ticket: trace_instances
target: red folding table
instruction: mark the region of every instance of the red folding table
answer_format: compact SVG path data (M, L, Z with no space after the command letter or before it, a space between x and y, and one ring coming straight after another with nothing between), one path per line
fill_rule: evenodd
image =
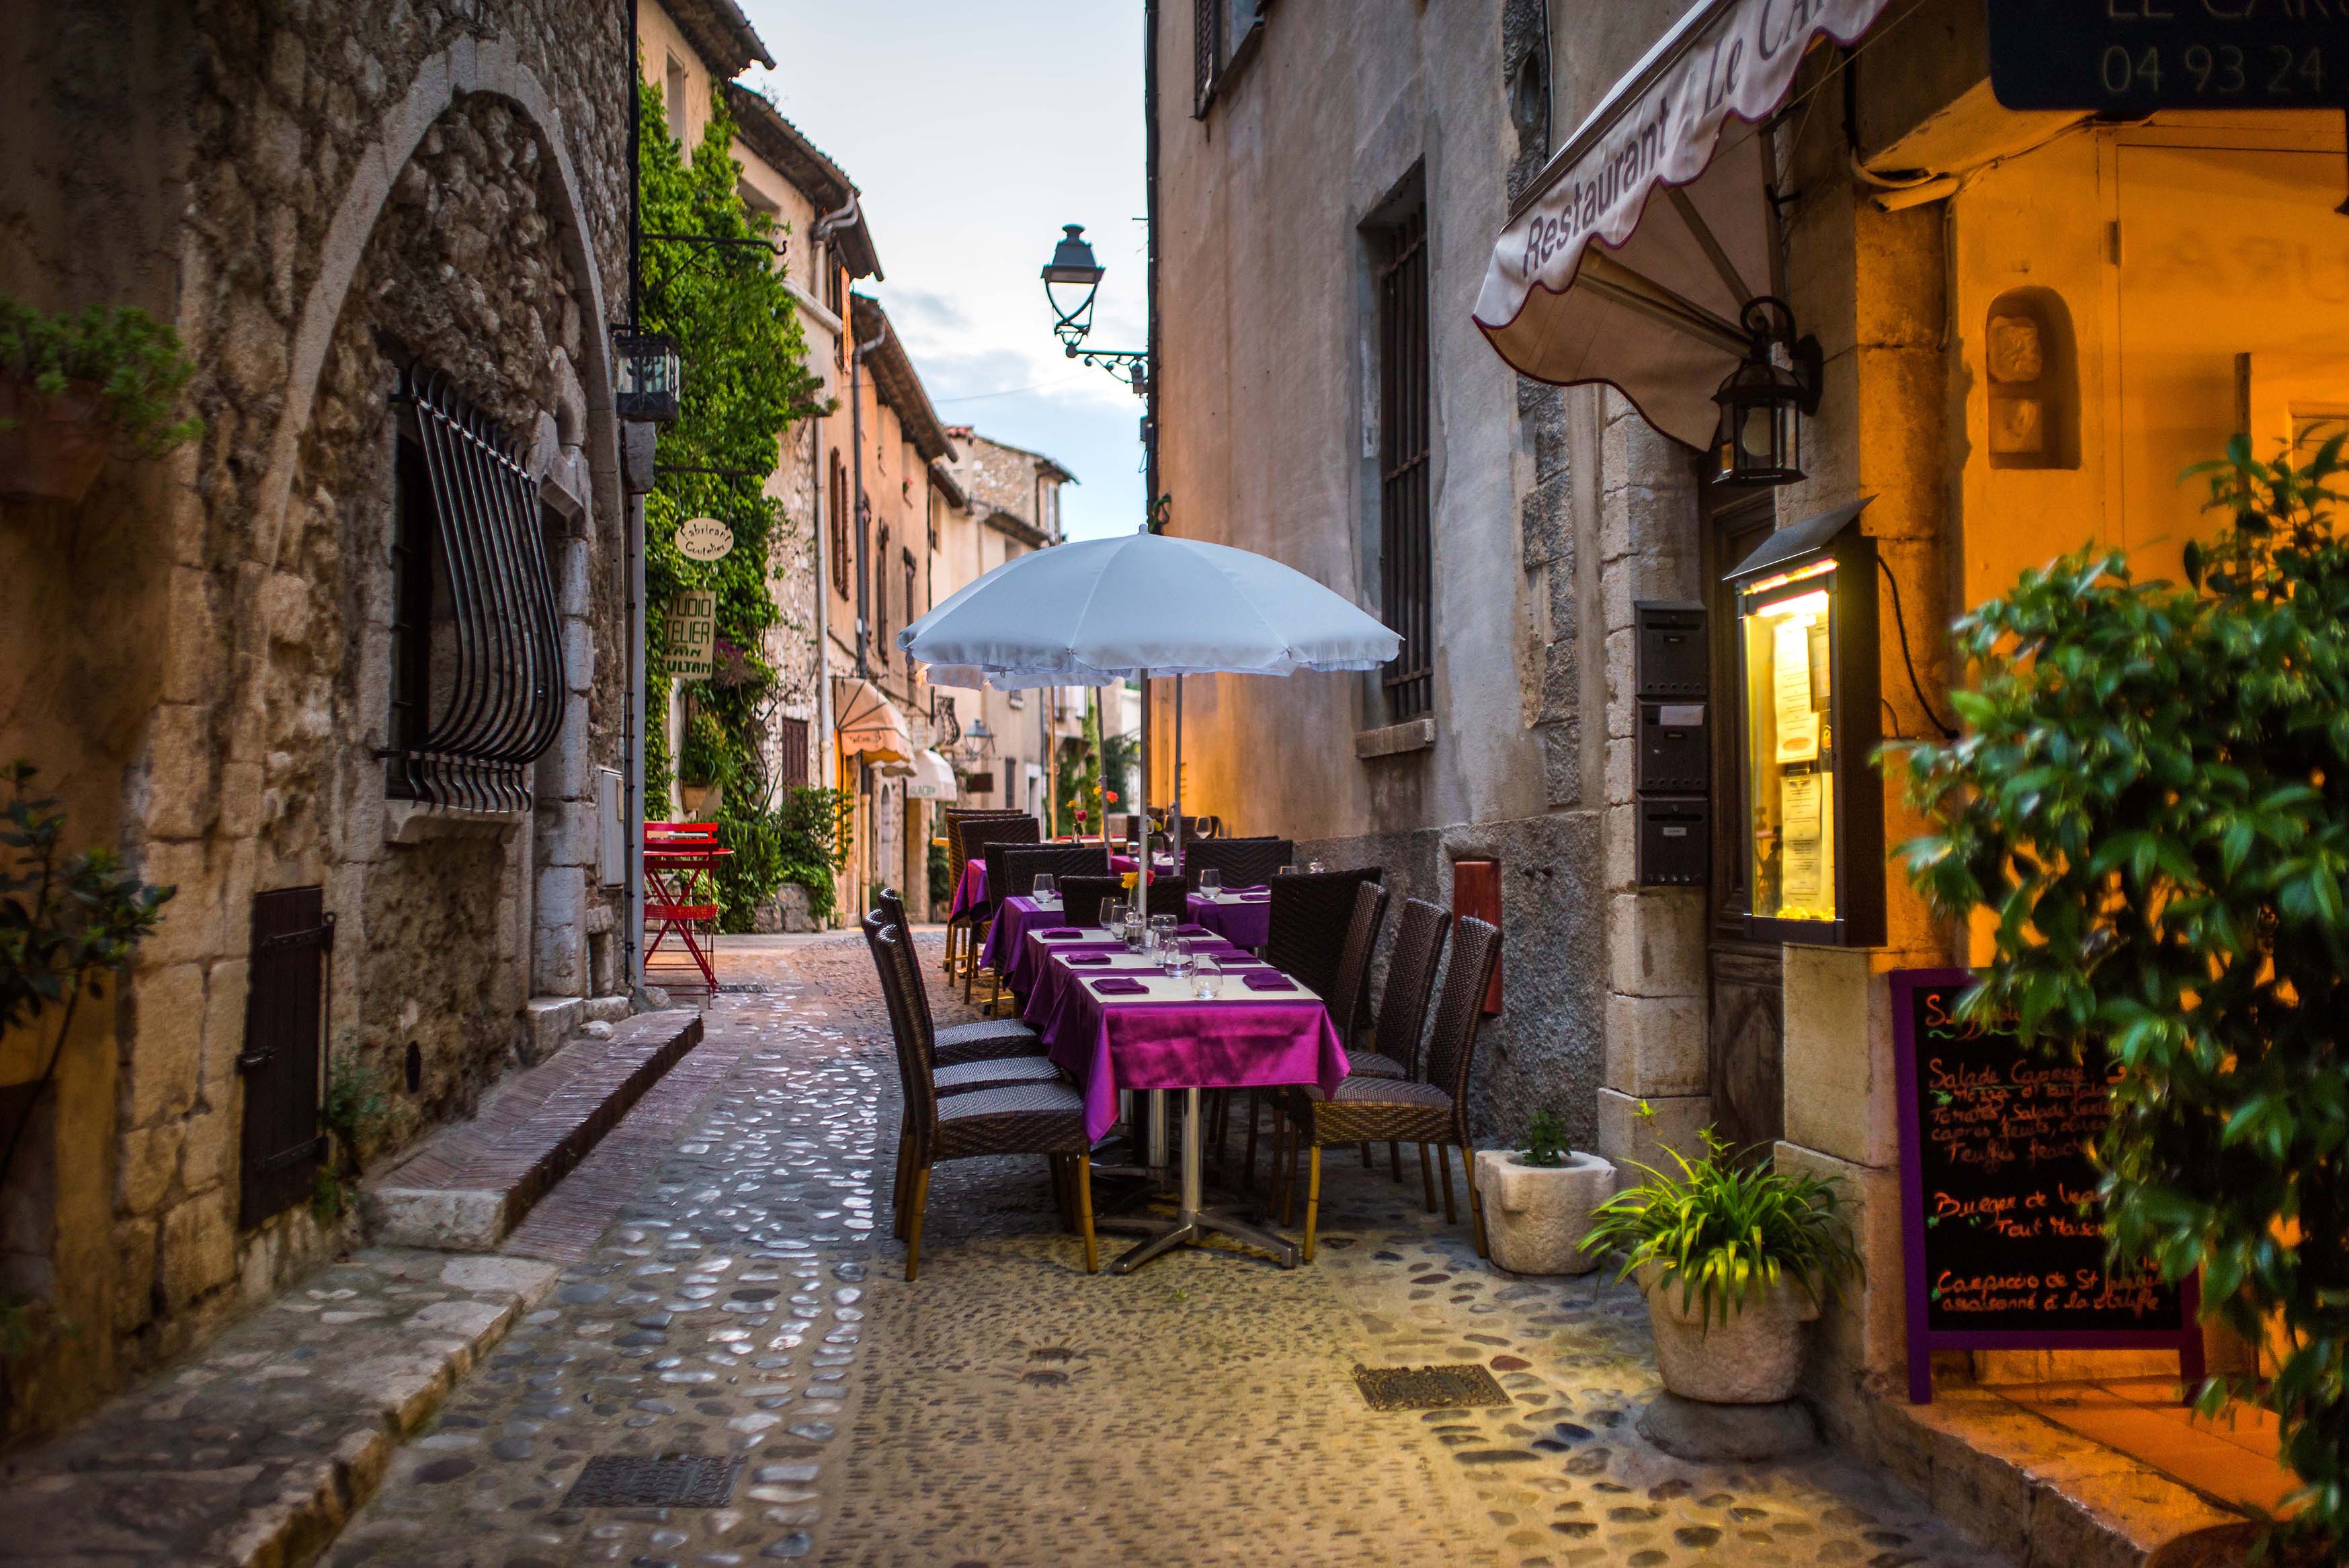
M653 959L672 932L678 936L703 983L714 995L717 985L709 950L718 915L715 877L719 862L734 851L717 843L715 823L647 822L643 857L646 889L645 917L651 934L644 957L648 978Z

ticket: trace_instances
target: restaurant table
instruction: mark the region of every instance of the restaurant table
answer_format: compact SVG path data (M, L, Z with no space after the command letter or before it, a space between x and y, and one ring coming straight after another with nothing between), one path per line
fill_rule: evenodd
M679 937L693 965L714 996L717 984L709 944L718 914L715 878L719 863L734 852L716 843L713 826L708 832L673 830L678 828L698 829L704 825L647 824L642 858L646 882L645 916L655 931L643 957L647 971L664 941L672 934ZM708 926L697 941L696 925Z
M1031 930L1027 936L1022 957L1014 960L1015 969L1025 976L1019 1017L1040 1030L1060 1005L1064 988L1088 976L1135 971L1159 972L1162 961L1157 952L1129 952L1121 939L1102 928L1086 928L1077 938L1049 938L1042 930ZM1230 969L1268 967L1260 961L1226 941L1200 931L1191 934L1195 952Z
M1212 897L1196 892L1188 895L1186 904L1191 921L1244 948L1261 950L1268 942L1270 892L1268 888L1227 890Z
M956 919L986 902L986 870L983 859L972 858L966 861L957 883L949 913L949 919Z
M1327 1009L1310 991L1292 980L1282 989L1253 990L1235 973L1225 975L1220 995L1205 1001L1195 996L1191 981L1129 970L1122 974L1075 978L1061 987L1060 1002L1040 1030L1050 1059L1081 1085L1087 1137L1098 1140L1115 1121L1120 1090L1181 1091L1185 1097L1180 1195L1174 1222L1148 1231L1141 1243L1112 1264L1112 1272L1126 1273L1174 1248L1218 1233L1270 1253L1287 1268L1298 1259L1294 1245L1270 1231L1203 1205L1201 1090L1314 1084L1333 1094L1350 1068ZM1103 984L1140 986L1132 994L1104 994ZM1287 979L1268 965L1257 965L1251 974ZM1048 962L1067 965L1058 952Z
M1138 861L1135 856L1112 852L1109 858L1112 872L1121 875L1133 874L1138 872ZM1164 854L1153 857L1152 872L1154 878L1176 874L1179 863L1172 857Z
M1028 935L1035 931L1066 928L1064 905L1057 898L1046 905L1029 894L1005 900L997 910L981 958L982 966L994 969L1016 1000L1023 1001L1034 984L1033 965L1038 961L1031 954ZM1211 934L1200 927L1177 928L1183 934L1199 936ZM1095 941L1113 941L1104 930L1092 927Z

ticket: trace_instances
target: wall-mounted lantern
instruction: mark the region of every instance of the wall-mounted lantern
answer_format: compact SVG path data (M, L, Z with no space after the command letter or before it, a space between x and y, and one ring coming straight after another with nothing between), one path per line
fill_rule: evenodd
M1736 592L1747 816L1741 836L1751 902L1745 922L1749 937L1796 944L1861 946L1881 944L1884 927L1882 779L1870 758L1879 738L1876 553L1873 541L1856 527L1865 499L1775 533L1726 576Z
M1083 346L1092 328L1092 317L1099 284L1104 273L1082 233L1082 225L1067 224L1040 275L1055 318L1054 332L1063 346L1066 356L1105 370L1125 382L1139 395L1147 396L1150 387L1150 362L1147 351L1096 350Z
M1750 342L1744 359L1722 383L1713 397L1722 411L1713 449L1713 482L1732 485L1786 484L1802 480L1801 438L1803 418L1817 413L1823 354L1815 337L1795 335L1791 308L1775 296L1763 295L1747 302L1740 320Z
M677 343L664 335L615 327L613 338L616 412L620 419L666 423L679 417L682 382L681 362Z

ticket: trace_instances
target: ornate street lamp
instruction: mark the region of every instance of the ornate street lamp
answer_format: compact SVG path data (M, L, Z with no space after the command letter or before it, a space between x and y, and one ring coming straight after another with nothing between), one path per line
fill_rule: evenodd
M1127 384L1139 395L1147 396L1150 388L1150 365L1147 351L1090 350L1082 346L1091 331L1098 287L1105 270L1097 263L1090 244L1082 238L1082 225L1066 224L1050 260L1040 273L1055 318L1054 331L1063 345L1066 356L1108 371Z
M963 728L957 750L967 765L974 769L982 768L993 756L995 738L981 714L976 717Z
M615 367L615 410L620 419L667 423L678 419L680 409L682 377L678 346L667 335L616 326L612 334Z
M1820 397L1821 351L1815 336L1795 336L1793 313L1784 301L1765 294L1749 301L1740 320L1750 339L1746 356L1714 393L1721 417L1714 446L1713 482L1729 485L1776 485L1801 481L1801 428L1804 416L1816 414Z

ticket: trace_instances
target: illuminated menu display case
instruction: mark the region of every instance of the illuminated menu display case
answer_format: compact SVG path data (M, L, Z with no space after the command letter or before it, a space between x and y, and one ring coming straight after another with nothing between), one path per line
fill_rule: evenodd
M1870 758L1879 740L1877 623L1878 566L1874 542L1857 527L1863 500L1776 532L1727 576L1736 592L1744 821L1742 837L1750 897L1745 931L1753 938L1808 944L1872 946L1884 941L1884 870L1881 774Z

